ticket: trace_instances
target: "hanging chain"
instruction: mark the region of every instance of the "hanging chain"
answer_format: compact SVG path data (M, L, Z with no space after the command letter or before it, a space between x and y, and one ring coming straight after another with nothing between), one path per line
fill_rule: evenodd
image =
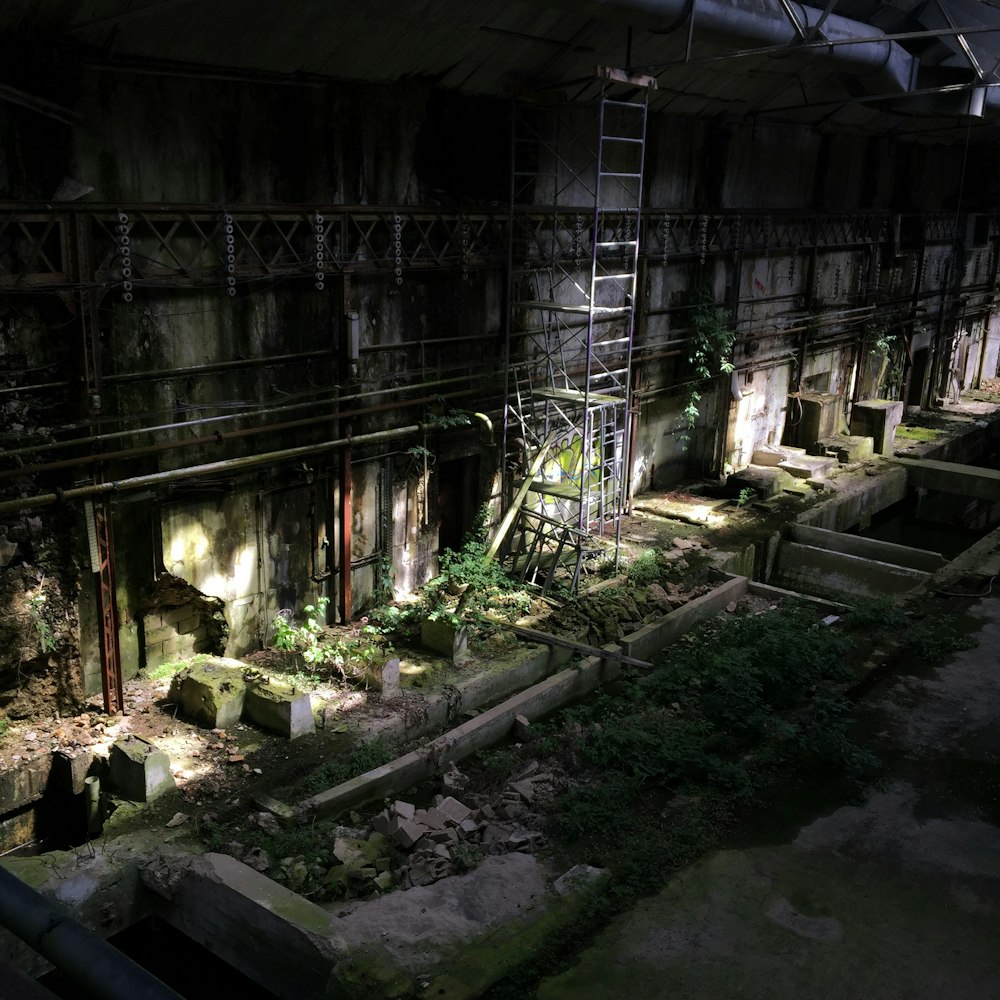
M132 275L131 263L130 232L129 216L126 212L120 210L118 214L118 254L122 279L122 300L127 303L131 302L133 298L132 292L133 286L131 279Z
M397 214L393 216L393 238L394 272L396 286L403 284L402 271L402 242L401 238L402 226L402 221L400 216Z
M315 267L314 286L317 291L323 291L325 286L324 282L325 276L324 266L325 260L325 230L323 216L316 212L313 217L313 225L315 240L314 263Z
M234 219L231 213L227 212L223 216L224 226L225 258L226 284L227 292L231 298L236 296L236 280L235 276L236 266L235 241L235 228Z

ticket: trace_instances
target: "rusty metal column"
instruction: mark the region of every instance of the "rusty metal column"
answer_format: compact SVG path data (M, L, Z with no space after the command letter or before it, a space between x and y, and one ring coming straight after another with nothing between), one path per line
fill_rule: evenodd
M352 496L351 449L349 444L343 447L340 452L340 510L339 514L340 582L339 606L341 623L346 624L350 622L352 615L351 588L351 554ZM350 437L351 429L348 425L345 436Z
M111 503L105 499L94 505L92 515L95 544L92 558L96 557L92 568L97 576L97 606L103 695L105 712L112 713L124 710L119 639ZM78 285L77 306L81 337L81 351L83 363L83 409L91 421L90 432L94 433L93 420L99 416L102 408L102 389L100 335L97 314L98 296L90 250L89 216L80 212L74 219L73 243L74 255L73 264ZM103 471L97 466L94 473L95 485L103 481Z
M93 512L98 560L97 564L93 567L98 578L98 603L103 694L105 710L108 714L124 710L119 639L119 622L115 590L114 549L110 502L106 499L94 505Z

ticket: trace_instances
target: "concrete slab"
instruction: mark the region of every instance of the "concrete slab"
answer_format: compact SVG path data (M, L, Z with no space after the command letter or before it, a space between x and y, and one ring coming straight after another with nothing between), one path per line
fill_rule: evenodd
M304 997L324 998L351 995L339 985L333 969L344 950L335 916L227 855L209 853L195 859L161 856L145 866L141 873L144 884L160 897L156 902L155 911L163 919L240 970L282 1000L300 1000Z
M817 454L828 454L836 457L839 462L845 464L864 461L873 457L874 451L874 442L871 436L849 435L839 435L834 437L823 439L817 442Z
M836 458L802 455L792 459L788 459L780 462L778 467L797 479L823 479L829 471L837 467L839 463Z
M751 460L751 465L776 467L780 462L806 454L806 449L786 445L780 446L767 445L757 449L753 453Z
M758 498L767 498L779 494L794 483L794 477L786 470L775 466L767 465L761 466L751 465L729 475L726 482L727 489L734 494L743 489L750 489Z
M913 590L930 578L931 573L786 540L779 551L773 583L814 595L849 601L853 597L874 597L884 594L902 594Z

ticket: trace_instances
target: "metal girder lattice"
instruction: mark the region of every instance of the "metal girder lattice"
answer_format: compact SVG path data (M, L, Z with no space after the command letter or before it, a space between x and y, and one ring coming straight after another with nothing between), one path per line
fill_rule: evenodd
M85 279L100 291L210 287L232 288L236 283L275 277L322 278L322 274L358 272L395 274L431 269L469 269L504 266L507 254L507 214L501 210L476 212L385 207L322 206L297 208L231 209L206 207L160 207L124 205L30 211L14 206L0 207L0 290L75 289L75 276L67 261L67 241L75 228L84 230L93 249L93 267Z
M569 168L574 161L556 147L567 142L568 127L561 134L527 136L521 154L533 149L531 167L516 174L511 208L468 211L337 205L224 209L207 206L49 206L0 205L0 292L77 292L83 282L98 294L201 287L232 288L238 283L278 277L312 279L325 272L383 274L396 277L428 270L470 271L505 266L512 248L514 267L528 276L551 270L553 282L572 288L590 257L594 180ZM645 213L638 255L654 266L676 258L696 259L719 253L861 246L886 241L894 218L887 213L817 214L692 213L650 208ZM920 216L920 224L928 242L954 242L957 232L954 215ZM602 224L621 237L631 218L629 209L611 204L602 208ZM71 248L80 234L93 249L87 272L78 271ZM576 141L576 156L594 160L597 144L592 131ZM317 235L324 255L317 258ZM536 169L547 157L549 169Z
M512 122L509 362L505 414L505 445L513 445L522 468L528 466L541 444L555 432L557 443L523 502L510 561L511 571L525 579L543 578L546 591L563 559L571 558L570 585L575 587L591 533L614 532L616 558L621 518L627 503L626 456L628 451L629 407L647 110L647 88L632 88L620 99L605 84L595 105L547 108L514 104Z

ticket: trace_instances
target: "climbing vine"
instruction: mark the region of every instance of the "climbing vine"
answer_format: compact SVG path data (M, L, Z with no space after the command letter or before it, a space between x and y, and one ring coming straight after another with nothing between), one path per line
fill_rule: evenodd
M726 324L723 310L716 305L710 282L705 281L696 288L692 294L689 312L690 322L688 361L692 367L696 381L690 391L684 411L688 431L693 429L697 420L701 398L699 385L719 374L729 374L735 369L731 357L736 333Z
M873 321L868 322L865 332L873 368L872 389L876 394L883 390L888 395L890 390L900 382L903 371L901 350L901 338L888 323Z

